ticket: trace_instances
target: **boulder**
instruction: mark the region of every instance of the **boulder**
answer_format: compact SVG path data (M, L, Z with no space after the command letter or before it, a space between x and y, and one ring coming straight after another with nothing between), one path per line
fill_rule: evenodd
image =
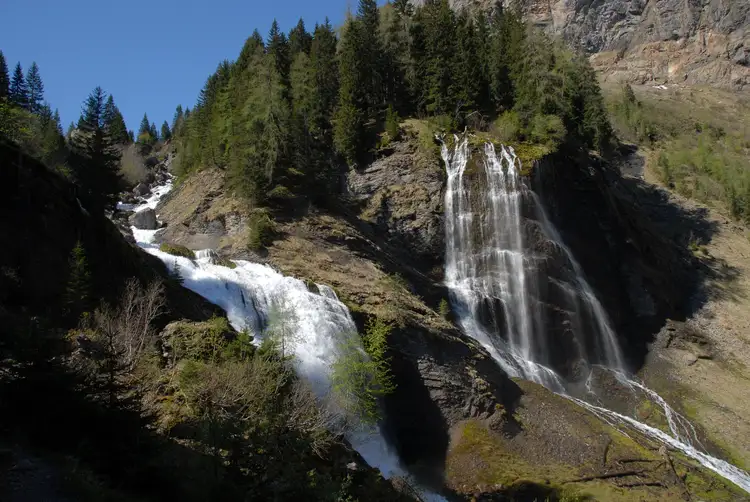
M132 225L139 229L146 230L155 230L158 228L158 224L155 211L152 209L147 209L135 213L130 217L130 221Z
M144 183L140 183L134 188L133 193L138 196L143 196L147 195L150 191L150 189L148 185Z

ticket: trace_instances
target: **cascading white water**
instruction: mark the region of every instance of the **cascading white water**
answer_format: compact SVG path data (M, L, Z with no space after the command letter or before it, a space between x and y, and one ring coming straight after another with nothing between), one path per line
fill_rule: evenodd
M480 342L509 374L537 382L567 397L612 424L623 424L684 453L750 493L750 475L730 464L702 452L695 445L698 437L692 424L674 410L655 392L626 374L620 347L606 312L586 280L581 268L548 218L542 204L520 177L521 165L512 148L502 147L499 155L492 144L485 144L482 173L475 162L472 173L466 173L470 160L468 137L456 138L452 152L443 141L442 154L448 176L445 199L446 235L446 284L449 289L453 308L465 333ZM571 312L569 321L577 341L578 355L590 366L596 363L611 372L627 388L639 391L663 408L672 436L624 415L567 395L564 380L548 367L550 354L559 348L545 336L546 326L541 308L535 268L538 258L527 241L525 224L536 224L541 230L542 238L559 250L573 276L567 281L544 277L561 291Z
M278 308L288 316L294 335L290 337L288 350L294 354L298 374L307 380L320 400L327 400L331 390L331 365L342 347L361 343L355 324L346 306L340 302L333 290L325 285L317 285L319 293L310 292L302 280L282 275L268 266L236 259L234 269L216 264L216 253L210 250L198 251L194 260L161 252L154 243L156 231L133 229L134 237L141 248L160 259L172 273L179 274L183 285L224 310L231 325L239 331L248 328L254 334L261 334L273 309ZM354 449L359 452L368 464L379 469L385 478L396 476L409 480L410 476L401 466L397 455L388 445L377 427L363 426L346 431L345 436ZM141 206L135 207L135 211L156 207L160 198L171 189L171 180L167 185L156 188L154 196ZM432 501L445 501L442 497L415 486L422 499Z

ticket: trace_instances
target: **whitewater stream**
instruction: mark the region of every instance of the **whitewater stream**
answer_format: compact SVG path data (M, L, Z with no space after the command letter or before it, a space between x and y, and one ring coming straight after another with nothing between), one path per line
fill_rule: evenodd
M285 276L268 266L241 260L234 260L235 269L215 264L216 253L211 250L198 251L194 260L162 252L154 242L158 230L141 230L131 226L136 241L141 248L160 259L172 273L179 274L183 286L225 310L230 324L238 331L248 329L255 337L256 343L260 341L274 309L283 313L295 334L290 339L288 350L293 353L298 374L309 382L318 399L330 403L331 381L331 366L342 346L362 345L356 326L346 306L340 302L333 289L323 284L316 284L318 292L311 292L302 280ZM370 466L378 468L385 478L400 477L410 483L422 500L438 502L445 499L417 485L400 463L398 456L387 443L377 427L360 426L346 430L345 437ZM118 204L118 209L140 211L156 208L161 198L172 190L172 179L165 184L154 188L150 197L140 205Z
M521 163L512 148L501 147L499 153L490 142L484 146L482 162L471 163L468 136L456 137L452 149L443 141L442 154L448 177L445 198L446 242L445 282L450 292L452 307L464 332L482 344L509 375L534 381L571 400L612 425L629 427L688 456L750 493L750 474L703 451L693 426L655 392L628 375L624 366L622 352L608 316L585 278L581 268L548 218L542 204L521 178ZM641 394L662 408L670 430L669 434L627 416L600 406L595 392L590 389L585 400L568 395L565 379L549 366L552 358L559 349L546 335L543 303L539 297L538 258L527 236L528 216L532 216L541 239L554 247L572 273L571 281L554 281L564 297L580 358L591 368L596 365L609 372L626 388ZM475 183L477 175L483 176L483 183ZM467 165L472 168L483 172L467 172Z

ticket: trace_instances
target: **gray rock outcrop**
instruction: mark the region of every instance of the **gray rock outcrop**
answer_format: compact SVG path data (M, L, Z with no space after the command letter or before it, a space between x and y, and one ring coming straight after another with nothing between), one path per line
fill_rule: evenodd
M145 183L140 183L133 189L133 193L138 196L144 196L150 192L150 190L149 186Z
M607 80L662 84L705 84L736 90L750 89L750 2L743 0L607 0L596 2L583 0L450 0L451 6L457 10L468 9L491 9L500 3L505 8L519 7L528 21L552 34L562 36L573 47L593 54L592 63ZM411 0L414 5L424 4L424 0Z
M130 217L130 221L132 225L139 229L146 230L155 230L158 228L158 224L155 211L152 209L147 209L135 213Z

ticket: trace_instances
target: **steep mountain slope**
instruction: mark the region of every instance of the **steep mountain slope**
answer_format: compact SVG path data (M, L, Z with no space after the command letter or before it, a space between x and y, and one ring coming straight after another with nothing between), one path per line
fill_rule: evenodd
M592 54L591 62L606 80L659 84L706 84L740 91L750 87L750 4L743 1L727 0L693 1L671 0L605 0L594 2L579 0L503 0L504 8L520 7L527 21L544 28L549 33L561 36L571 45ZM458 9L490 8L500 2L477 0L452 0L451 5Z
M377 317L395 325L389 340L389 356L397 387L395 393L385 399L385 430L403 459L423 481L437 487L445 484L455 493L468 496L479 493L500 497L561 495L553 486L567 480L594 477L590 484L570 486L567 490L589 492L605 500L672 499L679 497L680 489L661 468L642 472L663 488L632 486L626 490L618 487L632 482L603 482L595 476L623 471L626 459L655 460L650 442L628 440L574 404L535 384L508 379L486 351L451 325L449 312L439 313L441 301L448 297L442 282L443 244L443 168L436 151L424 152L415 137L393 143L375 162L347 174L348 200L331 212L312 208L301 214L276 213L275 238L264 250L247 250L252 211L236 203L226 189L223 170L206 169L184 180L156 211L168 226L156 237L200 248L207 232L225 256L263 261L285 273L311 282L331 285L348 306L361 327L368 318ZM620 327L631 323L632 333L642 330L681 304L680 288L672 288L665 276L673 272L663 266L682 263L681 253L643 228L631 200L610 201L622 188L612 184L605 169L593 162L594 177L587 166L571 169L551 160L539 170L559 220L590 218L584 225L563 228L582 250L594 227L604 231L585 254L586 271L598 277L612 311L620 310ZM641 278L633 291L636 299L647 290L656 309L643 313L628 294L628 274ZM694 493L706 491L699 469L680 467ZM641 352L648 337L642 334L635 353ZM539 486L539 479L550 479L552 487ZM721 493L726 497L743 497L734 491ZM577 203L581 209L577 216L571 212ZM620 249L625 240L633 242L628 248Z

